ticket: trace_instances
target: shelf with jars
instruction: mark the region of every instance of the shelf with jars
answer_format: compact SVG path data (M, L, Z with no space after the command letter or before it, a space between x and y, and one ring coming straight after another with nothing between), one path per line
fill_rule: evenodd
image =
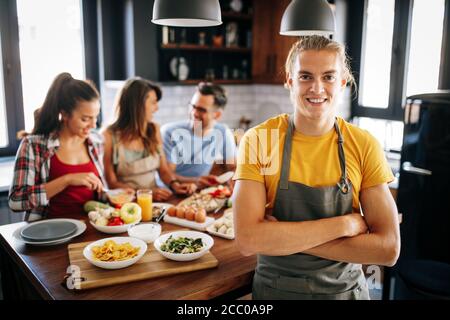
M212 81L224 84L242 84L251 83L253 4L253 0L220 0L223 24L215 27L199 28L187 28L159 26L159 82L174 82L182 84L192 84L202 81Z
M217 51L230 52L247 53L251 53L251 48L245 48L237 46L223 47L219 47L211 46L200 44L185 44L167 43L169 44L165 44L161 45L161 49L166 50L185 50L208 51Z

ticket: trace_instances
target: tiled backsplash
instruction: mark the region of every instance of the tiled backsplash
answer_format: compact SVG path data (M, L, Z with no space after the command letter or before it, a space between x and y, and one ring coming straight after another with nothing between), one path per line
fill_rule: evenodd
M237 128L241 117L243 116L251 120L250 126L253 126L271 117L281 113L288 113L292 112L292 106L289 96L289 91L281 85L224 85L228 98L228 103L226 107L221 121L225 123L231 128ZM159 109L155 116L155 120L160 124L164 124L168 122L187 119L189 110L188 104L195 91L196 86L168 86L162 85L163 96L159 104ZM106 124L111 123L114 117L114 103L116 95L118 91L124 83L123 81L106 81L102 89L103 123ZM338 110L338 115L348 120L350 113L350 90L347 89Z

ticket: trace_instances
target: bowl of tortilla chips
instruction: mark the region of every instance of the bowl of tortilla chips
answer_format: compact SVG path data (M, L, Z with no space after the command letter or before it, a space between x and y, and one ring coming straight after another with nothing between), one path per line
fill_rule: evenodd
M112 237L99 240L91 243L84 248L83 253L84 256L89 262L98 267L106 269L121 269L132 265L141 259L147 250L147 244L143 241L139 239L130 237Z

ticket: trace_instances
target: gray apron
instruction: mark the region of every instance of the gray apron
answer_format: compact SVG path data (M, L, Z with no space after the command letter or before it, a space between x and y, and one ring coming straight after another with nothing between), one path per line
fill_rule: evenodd
M257 265L253 282L253 299L319 299L328 300L369 299L367 284L360 264L356 264L334 261L302 253L283 256L276 256L258 255ZM340 181L336 185L314 188L303 184L288 181L290 167L292 138L295 128L292 114L289 118L289 124L284 146L280 179L274 205L273 216L280 221L304 221L321 219L352 213L352 184L347 178L342 136L336 120L334 126L338 136L337 146L341 171Z

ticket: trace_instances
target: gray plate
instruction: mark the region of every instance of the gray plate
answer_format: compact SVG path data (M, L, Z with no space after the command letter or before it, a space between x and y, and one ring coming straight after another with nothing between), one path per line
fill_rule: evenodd
M66 221L47 221L43 222L32 224L25 228L21 231L21 235L24 239L34 241L44 241L55 240L63 238L68 236L77 231L77 227L74 223Z

